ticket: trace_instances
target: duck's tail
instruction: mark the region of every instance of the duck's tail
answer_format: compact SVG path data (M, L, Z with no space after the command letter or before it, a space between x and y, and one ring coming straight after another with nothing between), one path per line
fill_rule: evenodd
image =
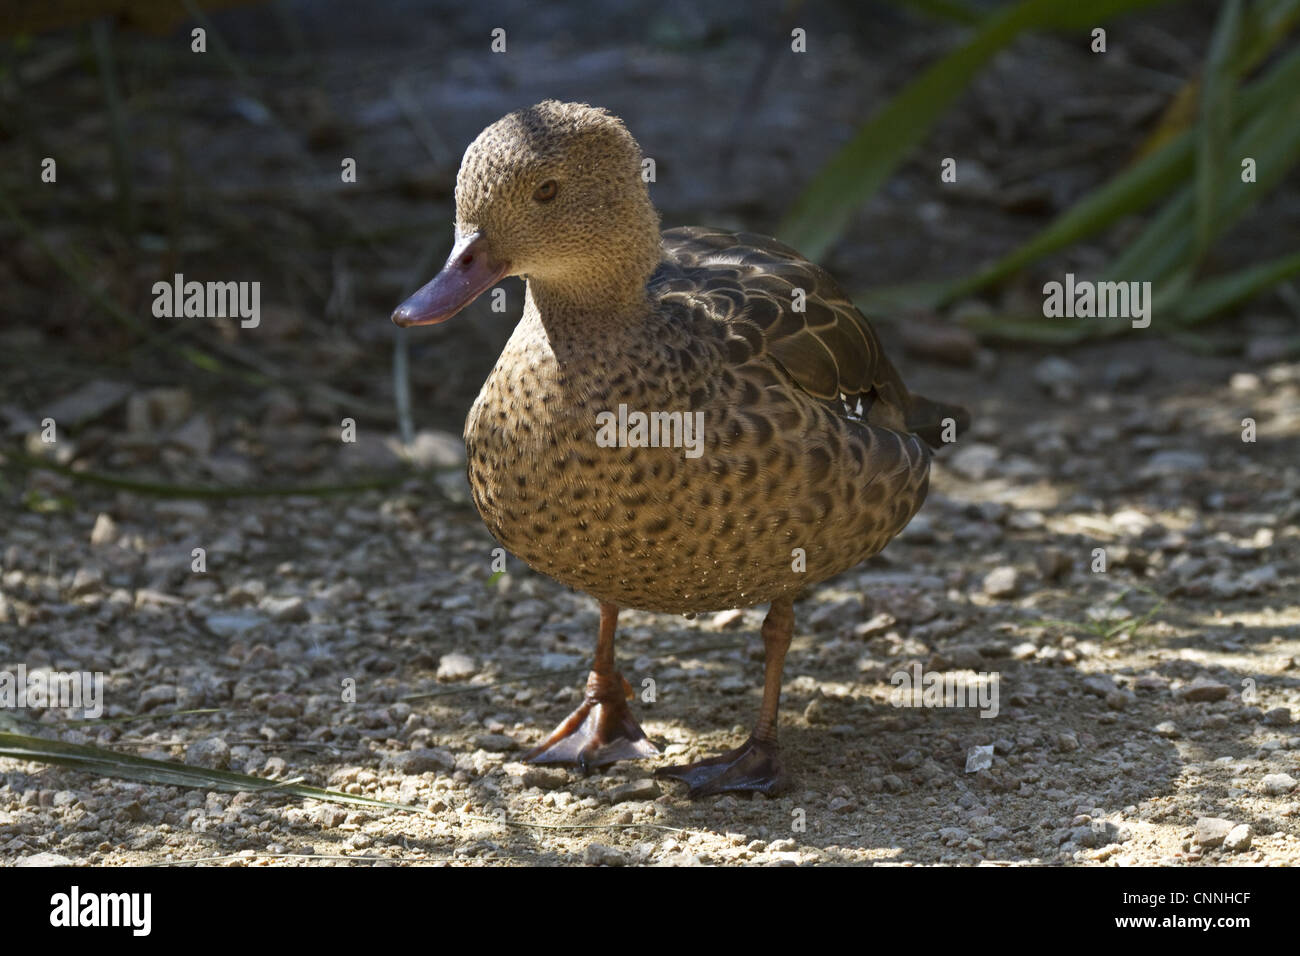
M971 420L969 412L961 406L938 402L913 393L909 397L905 419L908 430L920 437L935 449L954 440L970 426Z

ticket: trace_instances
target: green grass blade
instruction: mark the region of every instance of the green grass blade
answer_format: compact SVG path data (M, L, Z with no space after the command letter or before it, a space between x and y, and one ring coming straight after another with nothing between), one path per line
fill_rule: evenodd
M1079 5L1052 0L1025 0L991 16L967 43L935 63L884 105L822 169L797 200L777 235L812 259L818 259L843 232L856 209L871 197L927 134L944 110L966 89L972 76L995 54L1027 29L1079 29L1091 27L1114 16L1144 8L1167 0L1099 0Z
M998 281L1050 253L1073 244L1107 227L1125 215L1139 211L1186 180L1193 167L1193 151L1190 133L1183 133L1071 206L1040 233L982 271L952 284L947 298L951 300Z
M1286 255L1225 275L1203 281L1189 288L1173 306L1182 324L1198 324L1229 308L1233 307L1282 282L1300 276L1300 252Z
M1201 91L1201 106L1197 140L1195 235L1194 257L1199 260L1214 239L1214 222L1217 214L1222 182L1226 172L1225 155L1231 129L1232 103L1238 76L1238 52L1242 14L1241 0L1228 0L1222 7L1211 41Z
M952 281L942 302L952 301L1004 278L1043 256L1073 244L1102 230L1124 216L1137 212L1186 182L1193 168L1194 156L1192 133L1185 131L1073 205L1038 234L986 268L966 278ZM1242 119L1256 115L1262 107L1300 82L1300 54L1300 49L1290 54L1265 78L1249 86L1239 98L1237 111ZM1163 235L1150 240L1153 247L1164 241Z
M358 805L424 813L422 808L293 783L282 784L235 772L198 767L167 761L162 761L85 745L78 745L19 733L0 733L0 757L62 766L101 777L108 777L164 786L175 786L225 792L259 792L264 791L334 803Z
M1254 117L1231 143L1228 155L1255 159L1257 166L1257 182L1243 183L1239 173L1226 177L1213 226L1213 237L1217 238L1229 229L1253 206L1272 190L1300 160L1300 50L1286 64L1296 85L1286 87ZM1125 280L1139 279L1161 282L1180 269L1190 269L1194 263L1194 195L1189 187L1178 192L1131 245L1104 271L1107 278Z

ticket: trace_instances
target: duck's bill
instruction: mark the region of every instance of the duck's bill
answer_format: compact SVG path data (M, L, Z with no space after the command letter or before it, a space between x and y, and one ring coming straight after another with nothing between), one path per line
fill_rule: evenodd
M491 256L487 242L481 234L475 233L458 239L443 269L429 282L410 297L392 314L392 321L401 328L437 324L451 318L510 272L508 264L496 262Z

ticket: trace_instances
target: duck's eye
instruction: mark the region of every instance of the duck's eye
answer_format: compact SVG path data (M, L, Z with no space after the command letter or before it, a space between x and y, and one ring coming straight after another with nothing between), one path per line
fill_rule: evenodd
M539 202L548 202L554 199L558 192L558 184L554 179L544 181L538 186L534 193L533 198Z

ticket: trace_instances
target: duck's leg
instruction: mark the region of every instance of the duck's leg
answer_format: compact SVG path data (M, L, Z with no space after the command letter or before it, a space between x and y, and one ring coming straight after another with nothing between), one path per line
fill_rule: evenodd
M621 760L649 757L659 753L632 716L626 701L634 695L630 686L615 667L614 637L619 608L613 604L600 602L600 629L593 667L587 678L584 702L559 725L548 738L521 759L535 763L576 763L585 771Z
M763 698L757 723L749 739L740 747L719 756L690 764L666 767L656 771L657 775L671 777L687 783L692 797L731 791L748 791L774 794L784 789L789 782L779 759L777 744L777 722L784 661L793 634L793 608L790 598L773 602L762 626L765 654L765 681Z

